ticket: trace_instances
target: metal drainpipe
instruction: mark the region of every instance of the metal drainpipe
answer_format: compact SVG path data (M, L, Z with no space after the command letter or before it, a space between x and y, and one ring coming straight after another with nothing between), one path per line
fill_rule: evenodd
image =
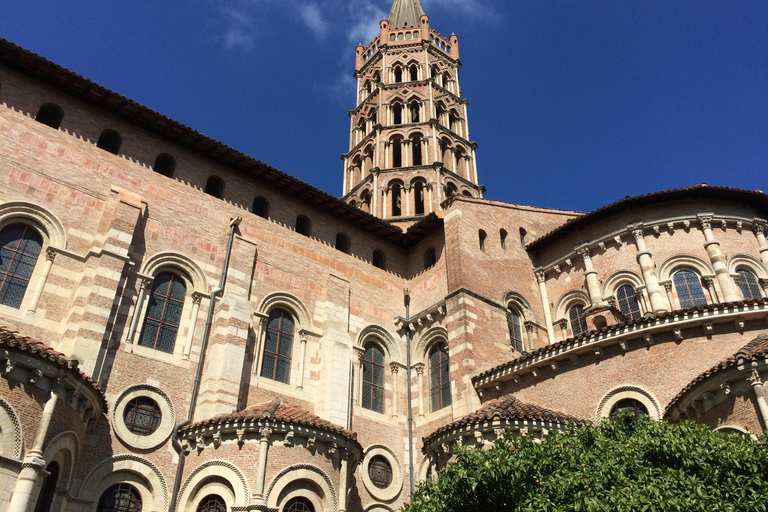
M185 460L183 450L178 440L178 431L192 421L196 407L196 401L199 390L214 311L216 297L223 292L226 284L233 242L236 229L242 221L242 217L237 216L230 221L230 231L224 267L219 287L211 292L209 307L203 335L200 357L195 380L191 396L191 400L187 419L175 426L172 435L172 445L177 452L179 456L171 499L169 508L169 512L174 512L177 504L177 496L180 489Z
M409 310L410 304L410 293L408 288L404 288L404 302L406 313L406 339L407 343L406 350L406 367L407 389L408 401L407 399L408 413L408 431L409 453L409 467L410 487L411 503L413 498L414 488L414 468L413 445L412 399L411 366L411 336L408 322L410 318Z

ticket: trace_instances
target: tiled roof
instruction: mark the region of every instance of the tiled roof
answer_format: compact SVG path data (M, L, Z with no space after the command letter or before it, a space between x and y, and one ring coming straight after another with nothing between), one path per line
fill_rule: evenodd
M221 415L183 427L180 431L189 431L201 427L239 423L256 422L262 420L267 420L271 422L299 425L324 430L356 442L357 434L327 421L305 410L284 401L281 396L267 403L262 404L229 414Z
M754 361L768 357L768 334L761 334L737 351L736 353L707 370L696 377L682 389L680 393L672 399L665 409L665 415L687 394L695 388L700 383L718 373L730 368L735 367L750 361Z
M39 341L22 336L17 332L11 330L4 326L0 326L0 346L4 346L22 352L26 352L35 357L55 364L61 367L66 368L74 374L88 386L93 387L101 399L104 412L108 407L104 393L98 385L88 376L77 369L79 364L77 360L69 358L45 344Z
M573 343L592 336L622 329L651 321L704 312L708 312L754 305L768 305L768 298L761 299L751 299L726 303L709 304L654 314L648 314L638 319L619 323L599 329L587 331L577 336L568 338L554 344L543 347L480 373L471 379L475 383L492 374L514 366L519 363L537 358L550 353L554 353Z
M511 395L505 396L489 401L476 411L438 429L427 437L423 438L423 449L433 440L443 434L463 427L497 419L541 421L564 424L572 422L578 425L583 425L589 422L560 412L533 405L524 403Z
M94 106L107 110L119 118L188 149L236 171L273 186L303 202L344 220L353 225L400 246L411 247L442 224L442 220L431 214L410 227L406 233L397 227L357 208L313 186L222 143L124 96L91 81L31 51L0 38L0 63Z
M588 225L628 210L659 203L680 200L720 200L737 202L754 208L768 215L768 196L760 190L753 191L729 187L711 186L703 183L695 186L651 193L635 196L630 196L570 220L527 245L526 249L530 251L539 248L552 239L583 228Z

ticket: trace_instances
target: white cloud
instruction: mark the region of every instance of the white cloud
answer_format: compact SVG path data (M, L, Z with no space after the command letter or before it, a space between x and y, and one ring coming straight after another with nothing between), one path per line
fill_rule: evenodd
M321 10L317 4L298 4L297 6L299 17L306 26L312 30L316 37L322 38L326 36L330 28L327 21L323 17Z
M463 14L474 18L489 19L495 18L499 15L494 8L489 5L485 0L420 0L424 9L428 13L437 9L458 11Z

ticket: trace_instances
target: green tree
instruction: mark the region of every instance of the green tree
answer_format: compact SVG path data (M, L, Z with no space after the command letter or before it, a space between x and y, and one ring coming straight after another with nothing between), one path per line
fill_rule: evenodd
M508 434L485 451L458 446L455 451L456 461L438 473L438 480L421 483L403 512L610 511L768 511L768 441L765 436L756 441L744 436L710 431L707 427L688 421L676 424L636 418L630 414L624 414L612 421L604 421L599 426L572 427L565 433L555 432L540 443L530 436L518 437Z

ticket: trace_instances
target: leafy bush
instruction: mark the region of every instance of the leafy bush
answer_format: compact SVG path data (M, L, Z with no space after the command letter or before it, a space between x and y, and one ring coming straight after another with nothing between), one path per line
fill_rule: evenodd
M530 436L516 437L508 433L486 451L456 446L456 461L440 472L436 481L421 482L405 512L470 512L649 511L766 511L768 506L768 440L765 435L757 441L738 435L710 431L707 427L688 421L676 424L636 418L631 414L624 414L612 421L604 421L599 426L571 427L566 433L554 432L540 443Z

